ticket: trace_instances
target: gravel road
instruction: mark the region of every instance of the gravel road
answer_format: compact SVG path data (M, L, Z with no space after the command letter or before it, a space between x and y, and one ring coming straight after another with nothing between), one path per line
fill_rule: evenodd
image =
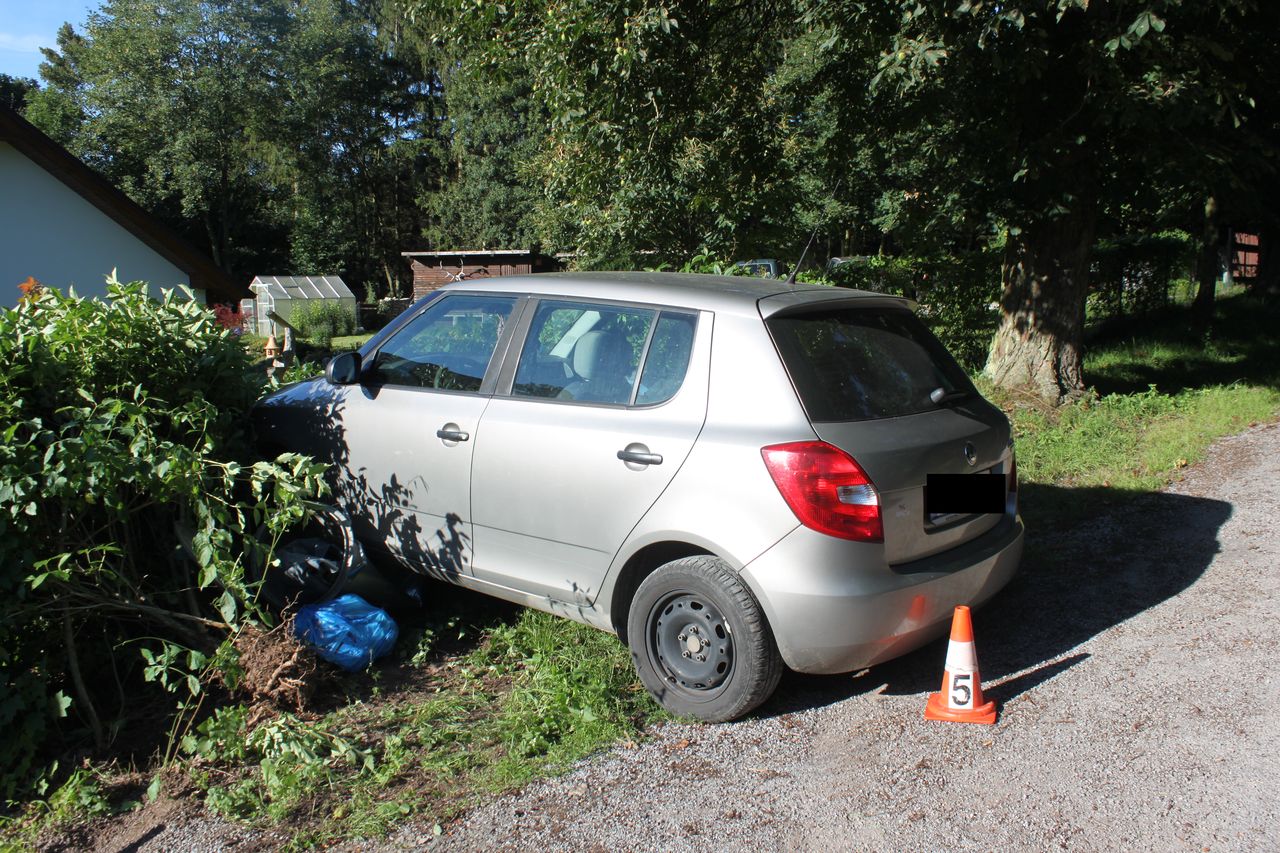
M785 676L777 697L753 719L719 726L664 725L640 746L622 746L585 762L571 773L485 804L434 836L432 825L407 824L376 847L389 850L829 850L1280 850L1280 635L1280 425L1265 425L1221 442L1176 485L1053 538L1029 531L1029 549L1019 578L973 617L984 690L1001 708L996 726L923 721L926 694L939 688L946 641L850 677ZM285 839L185 813L148 826L105 833L87 846L119 850L263 849ZM1064 498L1087 503L1100 497L1095 489L1067 489Z
M478 809L434 839L426 828L407 826L389 840L391 848L627 850L894 849L1274 850L1280 848L1280 530L1280 426L1268 424L1221 442L1179 483L1099 520L1051 539L1035 536L1018 580L975 615L976 642L985 691L1000 704L996 726L923 721L926 694L939 686L946 641L848 678L786 677L778 697L757 718L719 727L667 725L638 748L612 750L558 779L537 784ZM1083 488L1068 497L1087 502L1098 495Z

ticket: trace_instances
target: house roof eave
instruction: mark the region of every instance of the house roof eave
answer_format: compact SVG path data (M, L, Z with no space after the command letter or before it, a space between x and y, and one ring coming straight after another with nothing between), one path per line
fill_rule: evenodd
M144 209L100 175L7 106L0 105L0 138L123 227L143 243L187 275L192 288L204 290L207 301L239 300L252 296L248 288L236 284L234 279L168 226Z

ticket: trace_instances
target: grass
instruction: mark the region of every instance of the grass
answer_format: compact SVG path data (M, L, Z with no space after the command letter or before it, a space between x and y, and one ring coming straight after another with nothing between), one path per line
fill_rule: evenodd
M1113 395L1052 414L1032 410L1014 413L1021 478L1025 481L1074 486L1101 486L1130 491L1150 491L1165 485L1176 471L1195 461L1211 441L1271 417L1280 401L1280 394L1271 389L1237 385L1188 390L1166 395L1153 388L1139 394Z
M1154 388L1138 394L1117 394L1070 406L1053 413L1036 410L1014 410L1011 415L1015 431L1020 481L1024 487L1020 504L1030 530L1058 527L1104 512L1137 494L1157 490L1177 477L1179 470L1199 460L1207 447L1215 440L1274 417L1280 402L1280 394L1272 388L1232 385L1163 393ZM1098 498L1085 503L1073 497L1071 489L1101 487ZM1036 490L1037 484L1067 487L1051 490Z
M1188 321L1185 309L1173 307L1152 315L1106 322L1094 332L1086 362L1087 380L1102 394L1142 392L1152 385L1164 393L1233 385L1280 388L1280 324L1280 310L1244 293L1217 300L1215 320L1210 334L1198 336Z
M1015 428L1020 481L1033 487L1022 499L1030 527L1068 523L1102 511L1138 493L1156 490L1177 477L1179 470L1199 460L1212 441L1274 417L1280 408L1280 310L1245 294L1220 299L1211 333L1198 339L1192 331L1185 308L1107 324L1091 338L1086 358L1086 380L1097 393L1076 404L1054 409L1016 406L1003 400ZM1068 490L1054 489L1054 499L1035 492L1035 486L1100 487L1110 490L1102 501L1084 505L1071 501ZM984 387L991 398L1001 403L1001 394Z
M351 350L356 350L373 337L374 333L370 332L356 335L342 336L334 337L330 344L330 349L335 353Z
M205 723L180 764L164 773L167 791L201 797L208 806L241 822L288 827L295 847L322 846L340 839L376 837L407 818L442 824L489 795L565 769L581 757L620 741L640 739L647 725L665 716L638 686L626 650L610 635L539 612L522 610L461 590L439 587L420 622L404 625L397 659L355 676L340 675L320 689L334 698L308 715L279 715L249 730L249 708L230 704ZM1180 311L1102 327L1091 341L1085 369L1097 393L1077 404L1051 410L1003 402L1012 417L1017 442L1023 510L1033 535L1074 524L1167 483L1199 458L1214 439L1276 416L1280 403L1280 311L1244 295L1221 300L1212 335L1196 339ZM129 807L132 794L115 792L106 772L77 771L47 802L0 831L0 847L58 824ZM1092 496L1087 505L1078 498L1082 488Z
M401 650L408 659L382 666L368 676L346 677L347 694L330 710L307 720L285 713L248 730L249 708L228 705L203 723L181 768L186 779L215 813L253 824L291 826L294 847L320 846L342 838L377 837L408 817L442 824L482 797L567 768L577 759L623 738L634 737L660 713L636 682L626 650L611 635L546 614L475 601L469 592L446 592L426 624L408 627L419 639L418 646ZM442 632L464 638L449 651L431 651ZM461 621L455 614L458 607L468 614Z

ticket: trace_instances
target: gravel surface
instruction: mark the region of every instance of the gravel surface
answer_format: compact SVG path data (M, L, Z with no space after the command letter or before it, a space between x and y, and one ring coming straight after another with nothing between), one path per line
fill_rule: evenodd
M1275 671L1280 623L1280 531L1280 426L1267 424L1221 442L1179 483L1071 531L1049 538L1032 530L1022 572L1007 590L974 615L976 642L985 693L999 703L996 726L924 721L925 696L940 686L945 640L860 674L838 677L785 676L777 697L754 719L718 726L667 724L638 746L614 748L563 776L491 801L434 835L431 825L407 824L377 846L383 849L489 850L1030 849L1274 850L1280 848L1280 681ZM109 833L95 844L103 849L158 850L273 847L281 840L185 814L171 822ZM1068 489L1064 497L1085 502L1099 498L1100 489Z
M407 827L390 839L393 847L610 850L908 849L1275 850L1280 844L1280 684L1275 667L1280 636L1280 532L1280 427L1270 425L1224 440L1179 484L1078 529L1034 543L1017 581L975 615L975 638L986 691L1001 707L996 726L933 722L921 718L927 693L940 685L945 642L849 678L788 677L762 717L720 727L667 725L639 748L614 750L555 780L540 783L474 811L436 840L419 827Z

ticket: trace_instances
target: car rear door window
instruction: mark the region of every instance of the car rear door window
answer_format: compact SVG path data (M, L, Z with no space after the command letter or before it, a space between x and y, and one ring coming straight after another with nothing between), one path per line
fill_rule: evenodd
M934 410L940 404L930 397L942 388L943 399L976 393L966 375L931 332L909 310L883 307L841 307L771 316L766 322L811 422L855 421L901 416Z
M663 311L659 318L648 348L635 401L635 405L654 405L672 399L683 383L691 357L697 318L691 314Z
M373 380L384 384L455 391L474 392L479 390L498 341L515 303L515 296L461 295L446 296L436 301L383 344L376 354L372 368Z
M636 307L622 307L546 300L538 306L523 347L512 389L512 395L612 405L652 405L670 399L681 385L691 355L695 320L694 315Z

